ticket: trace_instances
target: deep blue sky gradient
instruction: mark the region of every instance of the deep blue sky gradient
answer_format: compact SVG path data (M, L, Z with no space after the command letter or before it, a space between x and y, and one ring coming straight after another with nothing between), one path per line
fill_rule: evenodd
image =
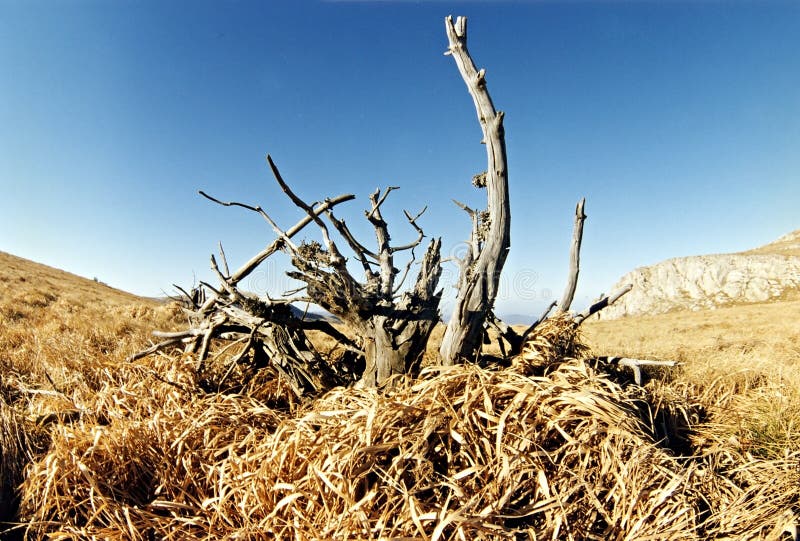
M349 191L359 198L337 211L369 241L372 232L361 224L368 194L378 186L399 185L386 207L398 242L413 237L400 211L430 207L422 223L429 235L441 235L446 253L456 253L469 232L468 217L450 201L452 197L482 207L485 195L471 187L470 177L486 167L473 105L446 49L443 18L450 13L469 16L469 47L478 66L486 68L488 85L498 109L505 111L512 205L512 251L506 267L500 312L534 312L563 289L575 201L587 196L587 215L579 302L585 304L630 269L678 255L744 250L800 227L800 2L372 2L0 1L0 250L56 266L139 294L155 296L196 279L212 280L207 257L222 240L232 266L238 266L274 237L256 214L215 206L195 194L201 188L218 197L262 205L284 228L302 217L276 187L263 158L269 151L296 192L311 201ZM248 286L275 294L290 283L281 275L286 258L275 258ZM450 264L445 278L453 283L456 269Z

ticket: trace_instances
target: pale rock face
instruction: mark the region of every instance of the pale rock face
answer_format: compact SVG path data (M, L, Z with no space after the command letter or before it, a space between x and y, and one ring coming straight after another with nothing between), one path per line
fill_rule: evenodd
M732 304L762 302L781 297L787 294L800 294L800 257L775 253L745 253L687 257L671 259L652 266L639 268L623 276L612 290L629 283L633 284L633 290L600 313L600 319L615 319L626 315L657 314L679 309L697 310L714 308ZM784 241L797 232L779 239Z

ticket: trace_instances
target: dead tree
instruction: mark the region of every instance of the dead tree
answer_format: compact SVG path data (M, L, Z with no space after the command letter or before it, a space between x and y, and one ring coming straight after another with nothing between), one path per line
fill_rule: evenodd
M333 206L354 197L346 194L311 206L292 191L269 155L267 161L279 185L291 202L304 211L307 217L289 231L283 231L261 207L235 202L223 202L200 191L203 196L221 205L242 207L258 213L271 225L278 239L234 274L229 272L224 252L219 251L225 269L220 269L215 256L211 257L211 266L220 281L219 288L202 283L209 292L204 303L189 311L191 328L181 333L157 333L164 341L134 356L139 357L179 342L186 344L186 350L198 357L198 372L202 373L212 340L223 340L241 343L243 349L231 363L237 362L249 353L265 359L287 379L298 395L315 394L322 390L359 381L363 386L381 385L394 374L415 373L434 326L439 320L438 307L441 295L437 288L440 272L440 239L431 239L421 260L413 287L401 290L416 260L415 251L426 235L418 222L425 209L414 216L406 212L409 224L416 233L416 239L403 245L393 245L381 208L394 188L374 192L370 197L371 206L364 214L375 230L376 248L372 250L356 239L345 222L334 215ZM288 252L295 270L286 274L304 283L292 296L278 300L259 298L240 289L238 283L278 249ZM350 352L349 362L333 364L317 351L306 335L308 329L326 332ZM337 316L354 336L350 337L325 321L304 321L289 308L292 302L310 302ZM347 244L364 271L364 281L359 282L348 269L347 262L323 219L323 214ZM318 226L323 242L307 241L297 244L291 238L311 222ZM402 271L395 266L395 256L407 251L410 255ZM185 295L191 302L199 296L193 293Z
M134 360L173 346L183 346L185 352L194 356L197 366L198 383L204 386L208 356L219 357L233 346L238 347L238 353L226 360L230 366L227 373L238 363L248 361L255 366L270 366L283 376L298 396L309 395L340 385L352 383L356 378L353 368L361 352L354 342L326 321L308 322L294 314L288 299L275 300L268 297L258 297L239 288L239 283L248 276L264 261L278 251L294 245L291 239L307 225L340 203L354 199L350 194L338 196L307 208L307 215L290 229L283 231L276 225L265 211L259 207L236 202L222 202L200 191L201 195L217 203L227 206L239 206L258 213L277 231L277 238L235 272L230 272L225 254L220 245L221 269L215 257L211 255L211 267L219 280L218 288L204 282L199 283L201 290L183 291L185 309L190 327L184 331L167 333L157 331L152 334L162 341L128 358ZM349 362L331 364L317 352L306 334L306 330L316 330L329 334L355 355L349 357ZM224 344L214 348L214 342Z
M417 233L417 239L404 245L392 245L388 226L380 209L395 186L382 191L376 190L370 197L371 207L364 214L376 233L376 249L372 251L354 237L344 220L337 219L331 211L325 212L331 223L346 242L363 268L365 281L360 283L352 276L338 247L330 235L326 224L317 216L314 220L322 234L324 245L309 243L298 246L287 243L295 271L288 272L289 276L305 283L305 295L297 299L314 303L340 318L357 337L355 341L363 354L365 366L359 383L366 386L380 385L393 375L411 373L417 370L432 330L439 319L438 307L442 293L437 290L441 270L440 257L441 240L437 238L430 241L421 262L413 288L399 293L415 261L414 251L426 236L417 222L426 209L414 216L405 212L409 223ZM313 209L291 192L269 156L268 161L277 180L291 201L311 215ZM395 254L408 251L411 256L402 272L395 265Z
M410 243L393 244L382 210L395 186L371 193L365 216L375 233L374 248L356 238L345 221L334 214L334 207L355 197L347 194L309 204L292 190L269 155L267 163L284 194L305 216L292 227L284 230L260 207L238 202L224 202L201 191L201 195L220 205L244 208L260 215L273 230L277 238L233 273L220 244L219 261L212 255L211 267L219 281L218 287L201 281L199 289L181 290L190 327L181 332L154 333L161 341L130 358L136 359L173 346L181 346L197 363L198 384L213 388L206 378L209 360L229 363L216 389L239 363L272 368L285 378L297 395L313 395L339 385L381 386L398 374L416 374L433 329L440 317L441 239L431 238L418 262L416 253L426 236L419 222L424 210L415 215L404 213L415 237ZM494 316L492 312L501 273L510 245L510 205L502 112L496 111L486 87L485 70L477 71L466 47L466 18L445 19L449 47L446 54L452 55L473 99L487 152L487 170L473 178L473 185L487 190L487 210L474 210L456 201L472 220L470 249L460 263L455 310L446 328L440 351L442 365L474 360L479 357L487 325L499 328L503 353L518 354L535 324L521 335ZM240 288L241 281L278 250L289 254L293 268L287 274L303 285L279 298L255 295ZM584 218L582 200L577 207L571 254L570 278L559 309L568 312L578 279L580 245ZM308 320L292 308L296 302L311 303L338 317L343 325L338 328L327 321ZM334 339L343 353L336 359L317 350L309 338L308 331L324 332ZM626 292L629 288L603 299L573 317L576 325ZM346 245L350 256L363 270L363 279L355 278L334 236ZM296 242L292 239L313 223L322 239ZM405 265L397 261L399 254L405 254ZM538 320L546 318L553 305Z
M510 246L510 205L507 172L507 164L502 112L496 111L486 86L485 69L477 70L467 50L467 22L465 17L458 17L455 23L449 16L446 20L446 31L450 47L445 54L452 55L473 99L482 131L488 159L487 170L473 178L474 186L486 188L488 204L485 212L478 212L460 204L470 215L472 222L470 249L459 263L460 273L457 286L458 290L454 311L448 324L440 349L443 364L451 364L476 359L482 342L486 322L496 299L500 277Z

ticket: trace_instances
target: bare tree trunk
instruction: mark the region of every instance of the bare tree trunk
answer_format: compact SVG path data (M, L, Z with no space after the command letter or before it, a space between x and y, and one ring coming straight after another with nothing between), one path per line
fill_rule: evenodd
M568 281L561 301L559 304L559 312L565 312L569 310L574 298L577 285L580 268L580 251L582 240L583 227L586 217L584 212L585 202L585 198L581 198L576 207L572 241L570 251L570 264Z
M400 351L393 346L387 327L388 322L386 316L377 316L371 320L369 327L372 334L363 333L365 341L364 350L366 365L365 371L359 382L359 386L373 387L385 382L391 375L401 373L404 369L404 359L401 355Z
M462 262L455 308L446 330L440 350L443 364L447 365L474 359L478 355L484 329L484 324L497 296L500 275L510 248L510 215L506 152L503 125L503 113L496 111L486 87L485 70L477 70L468 52L466 44L467 34L466 18L458 17L455 24L450 16L446 20L446 29L449 42L448 54L452 55L473 99L483 134L483 141L486 145L488 164L485 177L480 175L475 178L476 186L486 186L488 203L486 213L473 218L473 249Z
M431 242L423 259L415 287L410 291L404 293L394 306L388 305L378 309L376 314L368 322L368 331L361 333L367 342L364 348L366 368L358 385L364 386L382 385L391 376L404 373L413 375L417 373L430 336L439 319L438 306L441 296L441 291L436 291L441 270L440 252L441 240L436 239Z

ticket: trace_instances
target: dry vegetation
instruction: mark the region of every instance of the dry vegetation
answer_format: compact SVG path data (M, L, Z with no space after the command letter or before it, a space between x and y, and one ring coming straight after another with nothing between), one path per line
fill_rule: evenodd
M741 253L746 255L751 254L772 254L783 255L789 257L795 257L800 256L800 230L795 230L766 245L750 250Z
M715 311L585 324L585 339L560 318L543 325L510 367L489 369L472 366L425 369L418 379L401 381L390 391L336 388L315 401L299 403L273 372L223 364L216 369L227 376L225 388L201 390L191 357L176 353L125 363L124 357L146 344L148 330L179 325L181 311L0 253L0 443L1 521L22 523L6 536L65 539L688 539L778 539L800 510L800 335L796 323L800 302L745 306ZM628 375L593 366L584 341L597 353L682 360L680 370L655 375L643 388L630 384ZM19 511L10 495L20 495Z
M743 447L759 455L774 457L781 456L788 450L800 452L800 304L800 300L735 306L700 312L681 312L609 321L590 321L583 327L587 340L597 355L622 355L637 358L678 360L683 363L680 370L668 375L667 386L687 396L694 396L714 412L714 422L723 425Z
M109 287L71 274L0 252L0 452L0 522L13 517L16 487L22 480L23 468L32 458L41 456L48 448L51 426L67 421L93 401L94 392L106 385L106 377L115 372L122 361L145 342L154 325L174 326L175 309Z

